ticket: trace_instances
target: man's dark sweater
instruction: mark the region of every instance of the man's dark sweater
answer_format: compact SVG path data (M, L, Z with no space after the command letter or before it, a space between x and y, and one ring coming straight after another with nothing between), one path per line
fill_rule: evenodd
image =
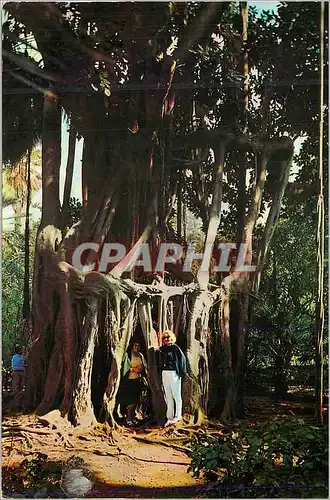
M180 347L175 344L170 345L164 345L160 347L159 351L159 371L161 372L166 370L175 371L181 377L187 372L186 365L186 360L185 356Z

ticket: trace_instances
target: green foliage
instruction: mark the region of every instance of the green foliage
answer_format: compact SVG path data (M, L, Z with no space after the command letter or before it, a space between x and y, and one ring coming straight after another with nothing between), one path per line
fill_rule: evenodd
M27 196L27 181L28 173L27 156L25 151L25 154L20 161L16 162L7 161L2 169L2 189L3 205L6 206L14 204L15 202L20 201L23 207L24 202ZM31 151L30 164L30 184L32 193L38 190L41 186L41 150L36 148Z
M24 248L23 246L24 242L21 234L14 233L6 233L3 238L2 282L2 332L3 360L5 365L9 364L11 354L15 344L20 343L19 319L22 306L23 296L24 268Z
M233 2L219 2L211 5L214 14L205 16L209 8L205 3L140 3L111 2L92 6L87 3L57 5L70 35L54 37L54 19L44 19L39 12L35 14L34 36L49 30L49 48L46 41L38 48L48 56L54 50L61 54L61 58L52 57L52 72L44 78L56 87L57 77L53 82L52 73L67 83L60 87L60 93L71 95L71 82L78 82L86 94L77 107L71 100L68 113L78 123L92 122L98 139L98 148L101 153L103 139L107 145L107 151L103 160L97 159L100 176L103 162L118 166L125 156L126 134L134 122L138 122L139 130L136 139L130 138L133 151L148 151L144 143L150 123L157 123L152 91L144 103L140 93L140 86L153 87L161 72L160 89L169 76L165 78L167 62L160 57L173 43L172 37L179 36L173 54L179 60L172 81L176 96L173 112L173 132L178 138L178 145L173 144L173 156L182 159L196 160L199 152L183 145L182 136L200 127L209 128L219 127L240 134L245 120L242 115L243 97L241 19L238 6ZM316 134L318 129L319 78L318 71L319 27L319 4L308 1L302 5L282 2L276 14L250 7L248 32L249 98L248 129L251 136L266 136ZM28 91L20 80L12 81L17 67L5 53L4 70L5 77L4 130L7 148L11 157L24 137L20 127L33 131L33 135L39 136L42 112L34 94L21 105L21 95L11 95L12 88ZM229 181L224 183L221 234L229 238L236 236L238 208L242 199L239 183L238 159L236 152L226 160L226 175ZM4 46L10 55L20 53L19 76L28 76L34 85L40 85L40 71L28 72L32 58L27 44L33 35L19 23L19 11L25 9L16 9L18 18L9 15L4 27ZM192 176L186 177L183 198L194 215L201 218L205 229L212 182L211 161L208 157ZM246 167L250 175L250 184L245 197L248 201L254 179L255 159L251 154L246 157ZM183 170L170 160L165 167L169 176L169 185L175 183L178 175ZM85 58L86 47L95 49L97 57ZM105 137L110 129L116 136L116 140L108 142ZM137 165L146 161L139 153L136 158ZM266 186L265 201L270 195L270 181ZM123 216L118 210L119 223L121 228ZM84 127L78 127L78 133L84 135ZM135 147L142 135L141 147ZM71 38L77 40L75 44L70 43Z
M294 385L294 381L290 383L289 378L290 366L294 356L297 365L307 363L310 368L310 375L314 374L313 360L314 356L314 341L315 299L317 295L317 282L315 236L310 230L314 216L312 212L303 216L296 216L281 219L278 223L274 237L267 266L261 284L259 296L254 309L254 321L248 343L248 382L251 387L256 379L261 383L261 371L268 368L269 379L264 381L265 385L273 385L276 377L284 382Z
M2 192L3 206L7 206L9 205L15 200L16 196L16 192L14 188L8 181L8 170L3 170L2 183Z
M5 368L10 367L10 361L15 345L21 342L21 328L24 276L24 235L14 231L12 232L7 232L2 235L3 242L2 267L2 354L3 364ZM32 274L34 253L34 243L37 227L32 228L30 236L30 269Z
M60 464L49 462L47 460L47 455L37 452L35 452L23 460L19 469L14 469L8 468L4 470L2 478L3 480L3 490L5 494L9 494L23 492L29 495L29 497L35 495L47 497L51 494L53 496L57 489L59 497L61 494L60 484L62 468Z
M35 69L38 69L35 59L36 50L31 50L31 33L27 33L20 23L14 17L7 13L7 20L3 23L2 28L3 32L2 45L3 54L10 53L15 56L21 58L22 64L20 72L20 79L15 77L14 73L17 68L17 64L10 58L4 58L3 65L3 81L6 88L3 95L3 127L6 138L3 144L2 155L3 162L8 162L15 163L23 158L27 151L32 149L38 142L41 136L42 126L42 118L43 100L42 93L30 88L25 82L30 82L29 64L35 64ZM15 94L12 89L16 89Z
M213 476L218 476L216 483L211 485L207 491L207 496L216 496L221 498L246 497L251 498L278 497L319 498L327 497L328 475L328 439L326 426L318 427L306 424L303 420L276 419L269 423L255 427L231 431L229 435L211 436L206 433L198 437L193 444L191 454L191 463L189 470L196 477L203 476L208 479Z
M82 215L82 205L80 201L76 198L75 199L74 197L69 199L68 216L68 225L69 227L80 220Z

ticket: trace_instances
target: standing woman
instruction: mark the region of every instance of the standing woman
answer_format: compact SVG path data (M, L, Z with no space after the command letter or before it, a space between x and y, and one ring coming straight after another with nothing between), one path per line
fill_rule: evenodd
M167 330L162 333L162 345L159 349L159 367L161 372L162 382L164 390L167 407L167 421L164 427L166 427L179 421L182 417L182 406L181 385L182 377L186 372L186 358L180 347L176 345L176 337L173 331Z
M136 409L140 402L142 390L142 376L146 376L147 372L146 362L144 357L140 350L140 344L134 341L132 351L130 357L127 352L124 357L123 372L123 381L121 395L119 402L122 407L127 406L127 425L132 426L138 424L136 417Z

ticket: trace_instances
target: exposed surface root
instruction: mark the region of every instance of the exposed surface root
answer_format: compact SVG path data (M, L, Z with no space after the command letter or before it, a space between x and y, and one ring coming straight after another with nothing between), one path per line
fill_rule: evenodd
M45 429L32 428L28 427L15 426L11 427L3 426L3 435L11 435L17 433L25 432L30 433L45 435L54 434L54 431Z
M190 452L190 448L169 443L166 442L160 439L161 440L152 440L137 436L132 436L135 440L146 443L168 447L181 451L185 453Z
M188 462L167 461L148 459L130 455L131 454L123 453L124 452L113 453L102 450L91 450L91 452L97 455L105 456L109 456L117 458L122 457L120 456L126 457L132 460L136 461L136 460L145 462L150 463L169 464L176 465L188 465Z
M113 430L100 424L86 432L81 430L69 429L65 432L47 428L39 428L40 422L32 415L22 424L20 417L14 420L9 417L5 417L5 423L7 435L3 443L3 465L6 471L18 472L24 459L34 460L34 456L40 454L47 455L46 462L63 470L71 461L72 456L79 458L85 462L87 468L95 475L95 481L92 492L88 496L98 499L100 490L107 493L100 496L114 497L114 491L118 491L118 497L141 497L141 491L159 489L171 491L177 489L190 488L194 497L202 481L192 477L187 471L189 464L187 450L175 449L177 435L172 434L168 438L172 440L168 443L141 441L135 438L146 436L143 428L137 428L132 431L123 427L119 430ZM37 429L48 433L40 434L20 432L19 435L8 435L12 427L20 428ZM74 445L73 449L64 445L61 433ZM64 491L56 491L57 496L62 497ZM163 429L156 429L157 434ZM164 442L167 438L163 436Z

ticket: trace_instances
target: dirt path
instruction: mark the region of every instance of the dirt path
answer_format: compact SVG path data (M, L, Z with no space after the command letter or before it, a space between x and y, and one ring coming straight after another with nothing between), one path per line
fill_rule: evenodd
M173 490L180 490L191 495L192 491L196 494L197 488L200 484L187 471L189 460L184 453L159 445L138 443L131 440L126 446L121 445L122 453L117 456L101 456L92 452L94 444L88 447L63 452L56 450L47 452L49 459L55 461L68 459L73 455L81 457L89 468L95 475L95 482L91 492L86 496L91 497L154 497L155 493L164 493L167 497L172 497ZM105 452L114 453L114 449L103 442L101 446Z
M165 496L172 497L175 490L175 496L195 496L199 484L187 471L189 460L187 456L181 452L163 446L138 443L133 442L129 448L129 454L133 459L125 455L115 459L107 460L108 457L99 457L89 454L81 455L93 471L98 471L96 484L89 496L120 496L135 496L146 497Z
M3 439L3 470L6 471L5 477L10 477L8 471L24 473L22 463L25 458L36 453L42 453L47 455L47 460L52 464L63 465L73 457L80 457L93 476L93 486L87 497L132 498L188 498L197 497L203 482L194 479L187 471L190 462L186 453L160 444L151 444L138 441L133 437L145 438L150 434L150 429L141 429L136 432L129 430L123 432L115 433L113 443L104 433L97 431L91 435L69 436L67 442L63 442L57 429L50 429L48 434L26 434L21 437ZM3 425L13 429L18 426L27 429L36 428L36 418L32 415L4 416ZM164 431L159 428L159 434ZM162 436L165 442L167 436ZM4 493L8 493L4 487Z
M35 415L28 415L5 412L3 416L2 464L3 470L3 493L11 497L15 491L30 498L22 486L28 476L25 459L42 453L45 466L51 471L55 469L61 473L70 459L80 457L90 475L92 487L86 497L95 498L199 498L204 490L202 481L197 480L187 471L190 461L185 451L166 446L170 444L178 445L176 438L184 432L190 433L188 429L165 429L146 428L113 432L112 439L100 428L96 428L92 432L77 434L71 427L63 428L63 419L59 418L46 425L39 421ZM313 421L314 406L312 402L303 403L290 401L274 402L270 399L255 397L249 399L246 409L247 420L234 422L234 426L253 425L271 420L280 415L302 416L306 421ZM47 496L63 497L59 479ZM214 432L227 432L224 427L211 425ZM38 431L35 433L16 432L17 428ZM152 439L165 443L151 444L143 440ZM186 443L181 441L180 447Z

